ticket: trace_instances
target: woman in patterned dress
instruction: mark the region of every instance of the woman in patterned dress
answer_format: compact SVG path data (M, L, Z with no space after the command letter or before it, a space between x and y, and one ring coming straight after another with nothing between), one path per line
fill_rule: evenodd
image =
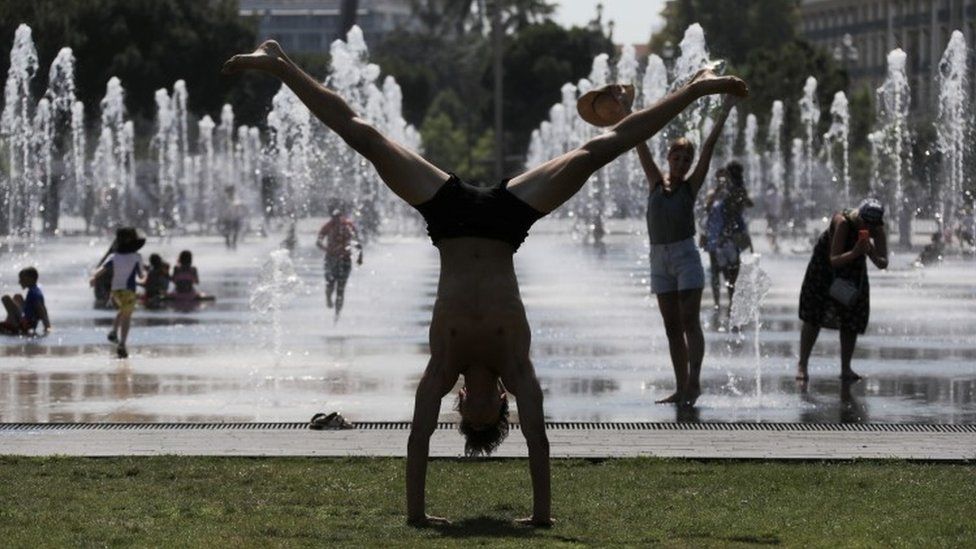
M845 210L834 215L828 228L818 240L807 268L801 291L799 310L799 316L803 323L796 380L808 381L808 360L821 328L840 330L841 356L841 379L856 380L862 377L851 369L851 361L858 334L864 334L869 319L870 305L866 257L880 269L886 269L888 265L887 240L883 217L884 207L875 199L867 199L856 209ZM845 306L830 295L830 288L836 278L842 278L852 282L858 289L859 295L851 306Z

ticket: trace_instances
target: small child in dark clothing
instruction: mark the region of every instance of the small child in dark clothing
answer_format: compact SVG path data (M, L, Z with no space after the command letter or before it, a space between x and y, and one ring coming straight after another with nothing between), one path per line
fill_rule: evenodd
M37 324L43 323L46 335L52 329L45 303L43 292L38 285L39 274L35 267L29 267L19 271L18 280L21 287L27 290L25 297L18 294L13 296L7 295L2 296L2 302L7 314L6 320L0 323L0 333L11 335L28 335L36 332Z
M179 254L177 265L174 267L172 279L175 286L175 290L174 297L180 299L191 299L200 297L202 295L196 290L195 285L200 283L197 270L192 264L192 253L186 249Z
M166 297L171 279L170 274L170 265L162 260L161 256L157 254L151 254L149 260L149 267L143 284L145 291L144 298L146 306L150 308L157 308L162 306L162 302Z

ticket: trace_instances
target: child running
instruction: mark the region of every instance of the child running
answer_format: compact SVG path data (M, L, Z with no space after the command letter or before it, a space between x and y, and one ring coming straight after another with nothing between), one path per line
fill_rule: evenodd
M2 296L2 302L8 316L0 325L0 333L8 335L29 335L36 332L37 323L43 323L46 335L51 329L43 293L38 283L39 274L36 268L28 267L18 272L18 281L21 287L27 290L25 297L19 294Z
M113 326L107 337L109 341L117 344L117 354L119 358L128 358L126 345L132 317L137 299L136 293L137 277L141 277L143 272L141 255L136 253L145 243L146 239L136 228L124 227L117 230L112 252L91 278L90 284L94 286L96 280L110 265L112 269L112 298L118 310Z
M325 253L324 265L326 284L326 303L328 308L335 308L334 321L338 321L343 306L345 287L352 269L352 248L356 248L358 252L357 264L362 266L363 258L363 251L355 225L338 207L334 207L329 220L322 227L318 235L316 246ZM336 298L333 304L333 292Z

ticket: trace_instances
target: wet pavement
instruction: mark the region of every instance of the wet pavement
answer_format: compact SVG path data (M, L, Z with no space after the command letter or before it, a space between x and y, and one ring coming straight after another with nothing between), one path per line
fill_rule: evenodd
M172 263L181 249L191 249L202 280L201 289L218 299L193 311L137 310L129 343L130 359L116 360L105 337L114 312L93 309L87 277L108 241L69 236L0 255L0 284L5 294L16 289L16 271L29 264L38 267L55 331L42 339L0 338L0 422L234 421L304 421L317 411L341 410L351 420L409 420L414 390L428 357L427 328L437 280L438 256L424 236L383 237L366 247L364 267L354 269L347 290L345 311L337 324L324 304L321 256L314 250L315 223L300 224L294 262L303 283L294 296L282 296L280 316L251 310L249 303L260 269L283 236L248 238L236 252L227 251L216 237L177 237L171 242L150 241L142 255L157 252ZM606 246L598 248L572 240L565 221L549 220L539 223L515 259L533 335L532 357L546 395L547 418L553 421L680 421L942 423L976 423L976 260L954 257L937 267L921 270L910 267L914 254L894 254L890 271L871 270L872 312L868 332L859 339L854 366L867 379L846 385L838 379L838 333L824 329L810 362L811 383L799 387L793 379L799 335L796 311L800 285L808 257L801 243L794 243L795 252L761 257L773 284L762 311L758 394L753 325L731 334L724 325L725 309L715 314L706 288L702 317L707 333L702 397L693 411L653 403L673 390L673 378L661 317L648 291L646 238L630 232L637 224L612 222ZM453 398L442 403L442 420L454 420ZM761 253L766 242L756 238Z

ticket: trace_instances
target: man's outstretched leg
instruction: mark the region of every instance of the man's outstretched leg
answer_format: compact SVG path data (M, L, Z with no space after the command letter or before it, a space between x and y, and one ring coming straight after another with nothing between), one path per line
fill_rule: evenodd
M231 74L244 70L257 70L266 72L278 78L293 91L318 119L335 132L351 147L373 164L382 179L394 193L411 205L420 204L433 196L443 183L449 179L449 175L415 153L387 138L374 127L359 117L344 99L318 82L292 62L275 41L267 41L251 54L236 55L225 63L222 72Z
M748 87L741 79L730 76L717 76L710 71L702 71L689 83L652 106L630 114L611 130L589 141L579 148L551 160L511 180L508 187L513 194L537 210L544 212L550 212L577 193L592 174L615 159L653 136L698 98L714 94L748 95Z

